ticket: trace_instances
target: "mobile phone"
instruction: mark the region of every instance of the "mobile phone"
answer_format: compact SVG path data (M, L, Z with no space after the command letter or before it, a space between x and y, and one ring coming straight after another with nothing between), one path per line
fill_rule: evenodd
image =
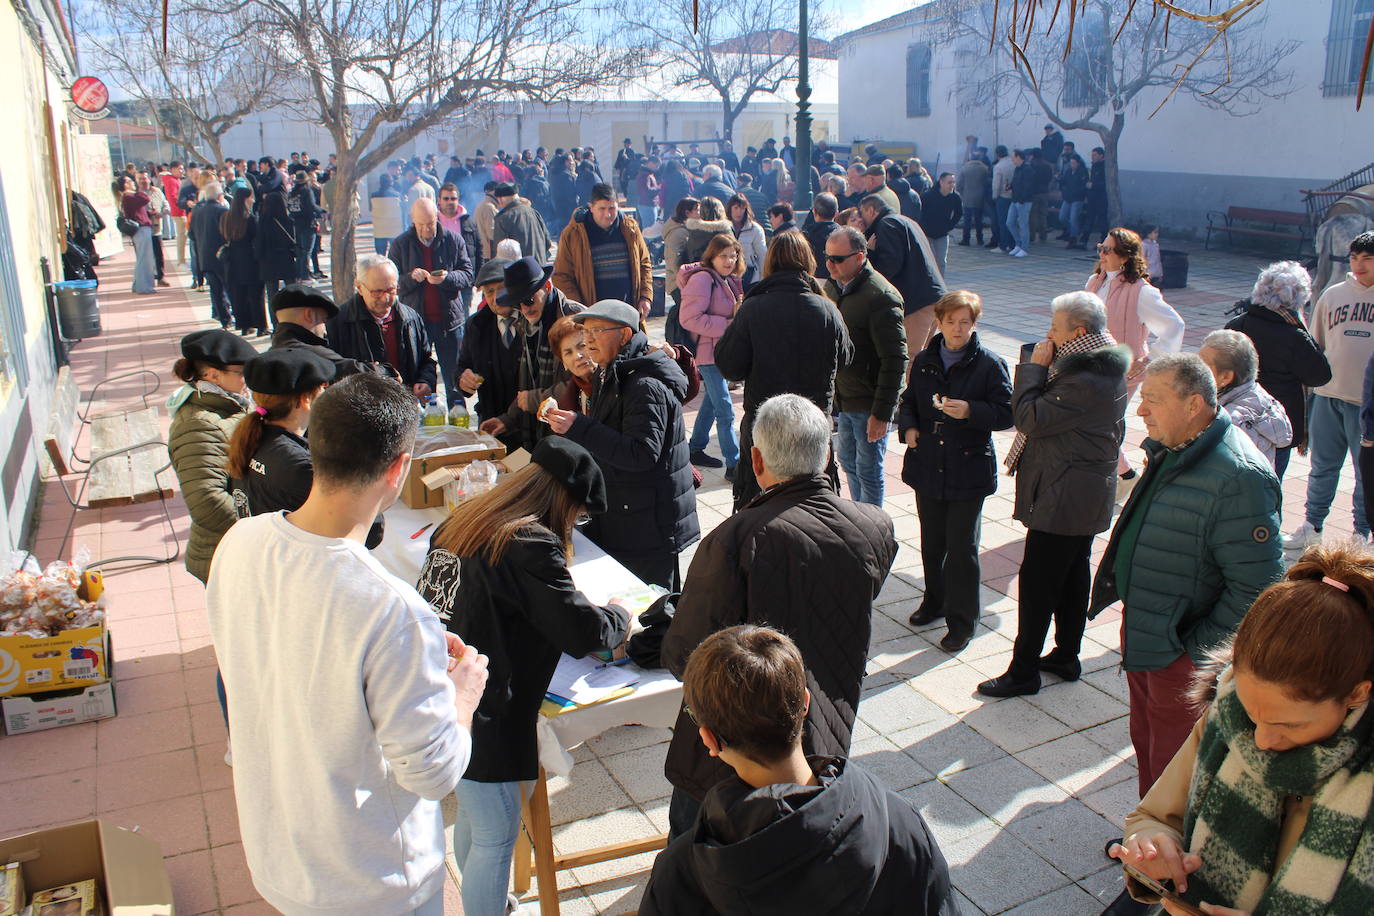
M1123 865L1126 875L1160 896L1162 900L1168 901L1179 909L1191 916L1208 916L1205 912L1197 906L1179 896L1176 892L1166 887L1160 882L1148 876L1136 868L1128 864Z

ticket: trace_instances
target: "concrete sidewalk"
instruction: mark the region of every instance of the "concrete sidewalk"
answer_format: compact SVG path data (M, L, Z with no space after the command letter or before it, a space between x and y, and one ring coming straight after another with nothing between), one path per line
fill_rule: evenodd
M1119 613L1107 612L1088 629L1082 682L1049 685L1034 697L985 702L972 693L977 681L1004 672L1015 632L1016 582L1024 530L1011 519L1012 487L1007 479L986 505L982 538L985 615L971 647L953 660L936 647L942 627L914 634L905 622L923 594L918 529L911 489L900 482L901 448L890 442L887 504L901 544L894 574L881 594L853 755L919 804L949 860L968 913L1095 914L1120 888L1119 872L1103 859L1101 848L1136 801L1134 761L1126 729L1125 682L1117 664ZM120 715L102 722L0 740L0 837L95 815L140 830L161 843L182 913L269 913L247 874L236 822L230 768L224 764L225 734L217 704L203 587L178 563L107 574ZM661 772L668 731L627 726L578 748L572 780L551 780L555 841L562 851L665 830L670 787ZM150 297L129 294L132 251L128 250L100 266L103 335L74 347L71 367L84 393L99 379L145 367L165 379L159 402L179 384L170 375L181 335L212 326L206 295L187 291L189 276L168 262L170 288ZM1080 253L1042 244L1021 260L974 248L951 247L949 286L971 288L984 296L983 340L1013 363L1020 344L1044 335L1052 296L1081 286L1093 264ZM1167 294L1189 323L1188 346L1224 322L1223 310L1247 293L1263 258L1193 251L1189 288ZM563 872L559 877L564 914L623 913L636 909L652 855ZM158 553L170 543L160 507L147 505L82 513L64 556L85 545L97 557L130 550ZM55 558L71 511L50 479L42 501L34 551L41 563ZM709 531L729 514L730 497L720 473L710 471L697 499L703 529ZM1285 531L1300 522L1308 464L1296 455L1285 483ZM1329 523L1332 534L1351 531L1352 470L1347 467ZM171 515L184 545L188 518L178 496ZM136 384L109 392L110 407L137 397ZM1128 442L1137 447L1144 428L1132 414ZM447 912L461 913L455 884L449 882ZM997 434L998 455L1005 455L1011 435ZM371 250L371 239L362 234L358 250Z

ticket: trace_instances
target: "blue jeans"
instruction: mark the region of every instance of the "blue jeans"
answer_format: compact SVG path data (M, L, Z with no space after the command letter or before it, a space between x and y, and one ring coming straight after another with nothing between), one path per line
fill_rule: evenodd
M1311 470L1309 475L1306 499L1306 520L1313 528L1321 529L1335 496L1341 470L1348 453L1356 472L1352 508L1356 533L1367 537L1371 531L1364 509L1364 485L1358 470L1361 433L1360 406L1338 399L1318 395L1313 397L1308 429Z
M1030 243L1030 214L1032 207L1032 202L1011 202L1006 219L1006 225L1015 245L1023 250L1028 250Z
M463 330L463 324L451 330L447 328L447 322L432 322L425 320L426 332L433 346L444 384L448 407L452 408L462 396L457 384L456 365L460 349Z
M1072 202L1064 202L1061 209L1061 222L1066 233L1074 240L1083 232L1083 217L1085 201L1074 201Z
M727 466L733 467L738 463L740 456L739 442L733 426L734 418L733 406L727 383L718 369L713 365L699 365L703 398L689 443L690 450L696 451L704 449L709 439L712 423L716 425L718 438L723 460Z
M456 790L458 809L453 831L454 857L462 876L463 912L469 916L502 916L505 912L513 852L519 829L521 799L519 782L485 783L461 779Z
M839 462L848 479L852 500L882 506L885 486L884 459L887 448L887 435L870 444L867 435L867 425L870 414L865 412L840 412L838 416L838 435L836 451Z
M1011 204L1010 198L998 197L996 201L996 216L993 230L999 241L999 247L1005 250L1010 250L1015 244L1007 223L1007 219Z
M155 292L156 266L153 245L152 229L148 226L140 226L132 238L136 257L132 287L133 293L148 294Z
M297 268L297 278L303 282L311 279L311 265L310 261L314 248L317 236L312 227L305 227L297 226L296 240Z

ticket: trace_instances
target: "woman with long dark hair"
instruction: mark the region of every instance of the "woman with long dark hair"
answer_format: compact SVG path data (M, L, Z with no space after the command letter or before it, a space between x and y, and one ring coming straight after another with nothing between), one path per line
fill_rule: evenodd
M226 288L235 329L242 334L254 333L265 334L269 328L264 302L264 287L260 275L255 243L258 230L258 217L253 211L254 198L251 189L241 187L236 189L230 207L220 218L220 232L227 245L221 260L224 272Z
M562 652L577 657L621 645L629 629L629 615L618 606L597 607L576 589L568 569L573 527L580 515L606 511L606 488L600 469L586 449L560 436L549 436L534 448L530 465L506 477L495 489L462 502L434 533L418 585L419 592L466 644L481 645L490 660L488 682L472 723L473 756L457 790L458 810L453 839L456 862L462 874L463 911L476 916L505 914L511 861L520 821L521 783L537 779L539 767L535 720Z
M1144 378L1144 370L1149 361L1150 347L1146 340L1153 334L1155 346L1165 353L1176 353L1181 349L1185 327L1183 320L1164 300L1159 290L1151 284L1140 236L1129 229L1118 227L1110 230L1098 247L1099 261L1084 288L1098 295L1106 303L1108 332L1118 343L1131 348L1133 361L1127 376L1128 398L1132 397ZM1118 461L1118 474L1123 481L1135 478L1136 474L1122 449Z
M743 255L744 270L742 280L746 292L752 287L759 277L767 250L766 236L762 226L758 223L748 198L742 194L736 192L726 203L726 214L731 223L732 231L740 244Z

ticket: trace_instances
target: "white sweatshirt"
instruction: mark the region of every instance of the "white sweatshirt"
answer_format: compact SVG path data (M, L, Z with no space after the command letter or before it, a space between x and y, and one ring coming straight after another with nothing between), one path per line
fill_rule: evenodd
M442 623L411 586L387 573L360 543L308 534L277 513L239 520L217 546L207 590L212 637L228 696L235 791L244 850L255 886L268 903L289 916L387 916L409 912L442 890L445 846L439 800L454 790L471 757L471 735L458 724Z
M1324 353L1330 363L1332 377L1329 383L1315 389L1316 395L1342 400L1357 406L1363 403L1363 383L1365 368L1374 352L1374 286L1364 286L1348 272L1346 279L1327 288L1321 295L1314 309L1310 324L1311 333L1317 345Z

